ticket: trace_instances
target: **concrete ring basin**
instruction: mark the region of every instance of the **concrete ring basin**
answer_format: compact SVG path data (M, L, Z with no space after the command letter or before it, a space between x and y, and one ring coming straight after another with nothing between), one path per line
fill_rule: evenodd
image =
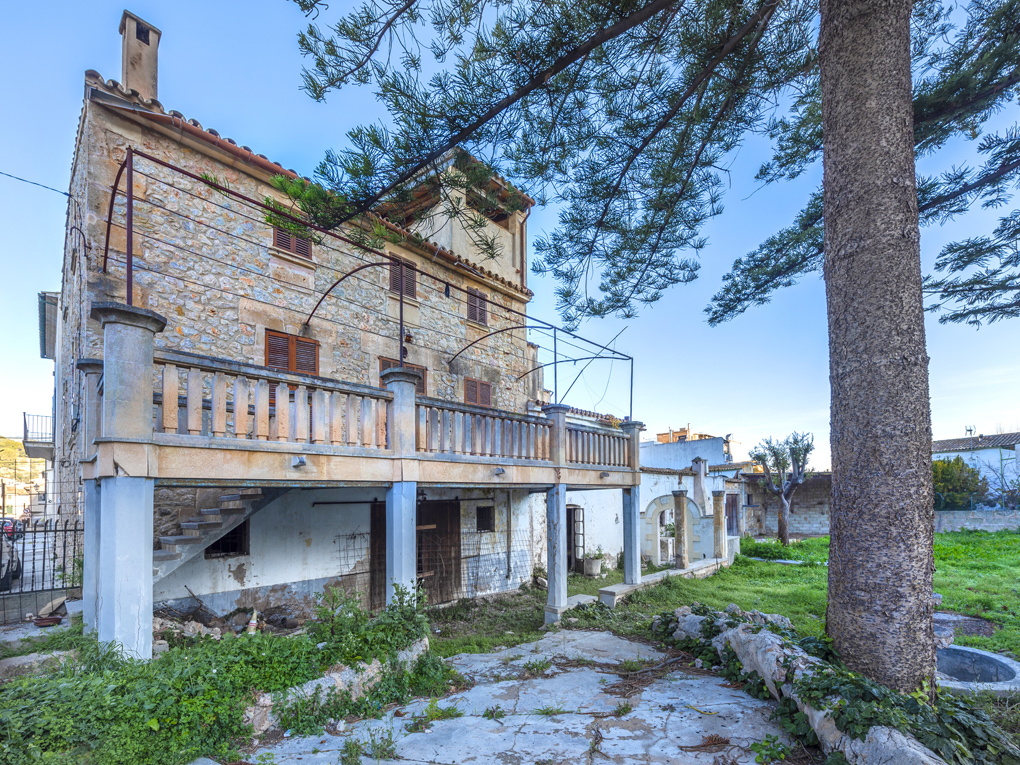
M956 694L977 693L986 691L1001 696L1020 692L1020 663L1001 655L973 648L955 645L937 649L937 665L939 686L944 691Z

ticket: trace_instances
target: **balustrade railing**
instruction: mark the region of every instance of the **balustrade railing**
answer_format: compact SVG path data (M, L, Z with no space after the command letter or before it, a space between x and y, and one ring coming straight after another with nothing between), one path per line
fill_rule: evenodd
M177 351L157 351L154 357L157 378L154 396L155 431L216 438L301 443L386 449L388 445L387 414L392 393L378 388L334 381L309 375L276 371L268 368Z
M550 459L550 443L552 423L549 419L419 396L416 400L416 443L418 452L505 458L541 461Z
M567 463L616 467L628 467L632 464L631 439L623 432L568 423L566 430Z

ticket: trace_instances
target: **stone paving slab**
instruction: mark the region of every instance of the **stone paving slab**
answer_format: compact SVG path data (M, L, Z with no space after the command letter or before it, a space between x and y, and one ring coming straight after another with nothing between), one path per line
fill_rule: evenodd
M442 707L456 706L465 716L433 723L430 732L406 733L410 716L420 712L428 702L420 700L401 708L402 718L389 711L381 720L366 720L348 726L342 735L287 739L258 751L272 753L280 765L335 765L347 736L366 742L372 734L392 732L401 762L413 765L500 765L598 763L664 765L711 765L716 754L683 752L680 747L700 744L705 735L717 734L745 747L771 734L791 743L778 724L768 719L775 705L723 686L722 678L674 672L655 681L627 700L605 692L619 677L596 667L551 668L542 677L491 680L492 676L520 670L526 660L559 656L587 658L609 665L636 658L661 659L665 655L648 646L601 632L564 631L548 635L539 641L492 654L454 656L449 662L477 680L475 687L439 701ZM754 763L753 753L733 748L729 753L742 765ZM507 714L498 721L482 718L483 711L498 704ZM624 700L632 705L632 711L621 717L610 716ZM542 707L568 710L548 717L535 711ZM592 756L596 741L601 755ZM378 762L366 756L363 764Z

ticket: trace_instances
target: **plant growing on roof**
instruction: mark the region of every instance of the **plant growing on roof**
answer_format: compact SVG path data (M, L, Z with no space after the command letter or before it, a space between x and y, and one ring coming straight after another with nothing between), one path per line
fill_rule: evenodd
M808 476L807 467L809 456L814 447L812 433L799 433L795 431L782 441L777 441L770 438L764 440L750 452L750 458L762 465L765 475L763 486L766 491L777 497L780 503L778 525L778 538L784 546L789 545L789 520L790 504L798 486L804 482Z

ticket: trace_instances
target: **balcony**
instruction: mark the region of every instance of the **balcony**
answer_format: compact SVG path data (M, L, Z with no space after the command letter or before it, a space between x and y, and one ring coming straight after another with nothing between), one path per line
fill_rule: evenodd
M23 433L23 445L27 456L31 458L44 459L52 461L54 456L53 417L48 415L31 415L24 412L23 417L24 428Z
M542 488L561 483L574 488L626 488L636 483L636 442L622 429L567 421L564 407L548 407L548 415L523 414L416 395L412 383L397 391L295 373L180 351L156 350L149 375L131 376L139 387L152 380L152 391L138 391L150 401L141 411L151 411L151 420L128 429L133 435L126 438L95 431L90 437L98 444L97 477L120 470L177 486L384 486L400 480L416 480L421 486L503 486ZM95 383L90 411L103 412L102 389ZM113 379L107 368L102 379Z

